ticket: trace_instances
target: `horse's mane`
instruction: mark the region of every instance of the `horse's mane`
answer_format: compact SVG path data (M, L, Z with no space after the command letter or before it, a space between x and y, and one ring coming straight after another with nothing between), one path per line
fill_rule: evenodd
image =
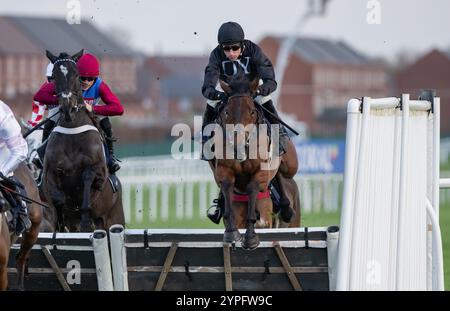
M249 94L251 93L250 86L250 82L256 77L249 77L243 74L239 74L234 76L233 77L229 82L229 85L231 89L231 94L228 94L231 96L241 94Z

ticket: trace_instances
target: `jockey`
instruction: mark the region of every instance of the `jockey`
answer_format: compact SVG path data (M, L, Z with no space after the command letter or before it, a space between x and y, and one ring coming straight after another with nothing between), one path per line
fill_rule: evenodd
M105 134L106 142L110 157L109 166L109 170L111 174L115 173L120 167L114 154L113 142L116 140L113 136L111 123L108 116L115 116L122 115L124 110L117 96L113 93L105 82L99 77L100 71L100 64L96 57L92 54L86 53L78 60L77 65L80 77L80 81L83 92L83 97L88 110L91 109L96 115L103 116L100 121L100 125ZM56 95L54 83L49 83L41 88L34 96L34 100L49 105L53 105L59 103ZM105 105L99 105L101 99ZM52 124L54 128L55 123Z
M249 40L245 39L244 32L241 26L235 22L226 22L219 27L218 36L218 46L211 52L208 65L205 70L204 81L202 88L202 93L208 100L203 118L202 133L205 126L213 122L217 116L217 112L216 105L222 102L226 102L226 93L216 89L219 78L227 83L232 79L234 75L241 74L257 76L262 80L258 88L255 102L261 105L273 114L268 113L263 109L264 117L272 124L278 124L279 128L280 156L285 152L287 143L289 138L285 129L280 123L277 112L269 95L276 90L277 86L274 70L271 62L258 45ZM224 201L222 193L220 193L219 198L213 201L218 204L214 215L208 214L212 222L220 221L220 211ZM202 135L202 139L204 143L209 138ZM201 159L205 160L204 152Z
M28 216L26 203L19 197L9 192L5 187L9 188L13 188L12 190L19 193L19 188L17 184L17 181L11 182L8 177L12 177L14 171L22 161L26 160L28 149L27 144L21 133L21 129L10 108L4 102L0 100L0 149L7 148L10 154L1 153L0 162L0 174L1 172L0 181L2 187L0 187L4 197L11 205L14 218L12 223L15 223L14 230L16 235L19 235L30 228L31 222Z
M37 124L43 120L44 114L46 109L46 105L42 103L35 101L33 101L32 106L32 111L31 118L27 122L31 127L35 127ZM51 82L52 82L52 78L53 64L51 63L50 62L46 68L46 73L45 71L47 81L43 84L45 85ZM43 141L45 141L46 137L45 140L43 137ZM42 85L41 88L43 87Z

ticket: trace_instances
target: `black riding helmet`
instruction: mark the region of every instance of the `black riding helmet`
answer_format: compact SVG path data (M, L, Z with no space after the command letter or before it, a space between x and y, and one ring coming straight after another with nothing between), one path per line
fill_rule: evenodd
M234 22L225 22L227 23L223 23L219 29L218 34L218 44L235 43L240 43L245 40L244 39L244 32L242 28L238 23Z

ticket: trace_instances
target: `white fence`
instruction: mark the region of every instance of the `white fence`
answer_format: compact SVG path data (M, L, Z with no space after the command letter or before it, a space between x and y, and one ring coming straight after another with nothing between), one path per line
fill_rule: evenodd
M157 157L143 157L127 158L123 160L121 169L118 173L123 185L123 199L127 223L138 224L198 219L206 219L206 209L212 204L212 200L217 198L218 190L209 167L205 161L195 160L175 160L167 156L159 156ZM302 213L337 212L340 208L342 200L343 178L341 174L313 175L300 175L294 177L299 187ZM450 190L441 190L441 204L450 204ZM442 174L450 178L450 172Z
M175 160L170 157L146 157L144 158L132 158L124 159L122 168L119 172L119 176L122 182L124 195L123 199L127 221L135 224L159 221L166 222L172 220L188 220L196 218L205 218L207 209L212 204L212 200L217 198L218 190L209 167L205 161L195 160ZM299 187L302 213L311 213L324 211L329 212L339 211L342 189L342 175L338 174L334 175L298 175L295 179Z

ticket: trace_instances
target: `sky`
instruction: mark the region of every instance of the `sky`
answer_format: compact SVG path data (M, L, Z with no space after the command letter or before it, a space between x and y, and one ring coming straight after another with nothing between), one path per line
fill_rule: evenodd
M194 0L61 0L0 0L0 15L47 16L66 18L70 10L67 6L70 1L79 1L81 16L120 40L132 48L150 55L207 55L216 44L218 29L223 22L232 20L240 23L243 27L247 39L257 42L266 35L284 35L295 32L299 35L342 40L369 56L393 59L401 50L421 55L433 48L450 50L450 19L448 15L450 11L450 0L330 0L325 15L311 17L300 29L296 26L308 7L309 0L252 0L238 1ZM380 12L379 24L369 24L366 17L374 12L374 3L379 4Z

